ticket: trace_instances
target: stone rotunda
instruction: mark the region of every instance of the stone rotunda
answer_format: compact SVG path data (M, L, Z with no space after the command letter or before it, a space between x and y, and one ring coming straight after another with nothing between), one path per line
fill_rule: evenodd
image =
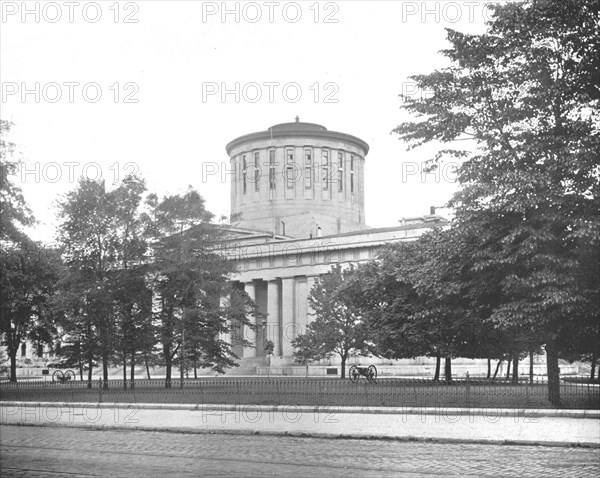
M231 184L231 212L234 222L239 215L239 227L269 231L291 237L303 238L352 232L365 229L364 192L364 166L369 147L363 140L348 134L330 131L322 125L300 122L297 117L295 122L272 126L266 131L245 135L231 141L226 147L235 176Z

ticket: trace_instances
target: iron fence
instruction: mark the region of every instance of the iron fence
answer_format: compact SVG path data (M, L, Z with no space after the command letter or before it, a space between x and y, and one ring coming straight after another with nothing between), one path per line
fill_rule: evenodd
M363 379L356 383L341 379L285 377L269 377L233 378L224 377L192 379L173 379L167 384L165 379L125 381L121 380L69 381L65 383L40 380L28 380L15 383L5 382L0 383L0 400L142 403L183 403L206 404L352 406L498 408L518 408L531 409L554 408L548 400L547 382L540 380L515 383L503 380L497 381L465 379L448 382L437 382L430 379L409 379L389 378L379 379L375 385ZM562 382L560 388L561 408L582 409L600 409L600 385L591 383L574 383Z

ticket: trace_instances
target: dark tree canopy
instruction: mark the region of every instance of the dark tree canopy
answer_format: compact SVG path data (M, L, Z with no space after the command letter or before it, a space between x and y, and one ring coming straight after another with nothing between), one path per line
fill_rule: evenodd
M54 319L50 306L60 267L59 252L30 239L25 231L25 227L30 226L35 222L19 186L14 182L13 177L18 170L19 164L12 158L17 147L7 139L11 124L0 119L0 333L10 359L10 381L16 381L16 356L19 348L27 339L36 344L50 343L54 329Z
M499 327L519 329L542 340L547 351L551 402L558 403L558 353L571 346L570 330L598 329L598 274L597 251L600 234L599 206L600 96L600 28L598 3L590 0L540 0L527 2L510 2L493 6L493 15L485 34L473 35L448 30L449 49L442 53L451 60L451 66L413 79L422 88L434 93L426 98L405 98L404 108L421 120L403 123L394 130L412 148L433 141L453 144L454 140L471 138L477 146L474 152L451 148L442 149L432 162L432 168L446 155L463 160L457 175L461 187L450 203L456 212L455 227L476 241L470 267L475 276L471 278L473 300L479 304L487 301L489 309L486 319ZM486 297L485 286L499 287Z
M366 337L361 310L356 302L358 291L355 272L353 268L345 270L340 266L334 266L329 273L318 279L309 296L309 302L314 312L314 320L310 321L306 328L306 332L295 339L292 343L296 349L294 353L296 362L301 363L307 363L314 360L318 360L337 354L341 360L341 377L345 378L345 367L347 359L353 354L367 353L369 346Z

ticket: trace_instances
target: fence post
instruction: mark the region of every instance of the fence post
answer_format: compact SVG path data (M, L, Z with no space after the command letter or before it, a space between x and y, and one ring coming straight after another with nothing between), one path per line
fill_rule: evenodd
M466 374L466 407L469 408L470 408L471 403L470 400L470 379L468 371Z

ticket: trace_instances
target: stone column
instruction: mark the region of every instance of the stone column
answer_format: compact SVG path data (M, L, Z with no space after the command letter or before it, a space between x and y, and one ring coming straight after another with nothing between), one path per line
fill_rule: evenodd
M318 279L318 276L307 276L307 293L308 297L310 297L312 289L315 284L317 279ZM309 324L315 320L314 310L313 309L311 305L310 300L308 300L307 313L307 324Z
M279 302L280 298L279 287L279 281L275 280L268 282L267 287L267 339L272 341L274 344L274 355L279 357L282 353L280 338L280 313Z
M294 277L290 278L283 278L282 283L282 355L289 357L293 355L293 347L291 342L296 337L294 310L295 312L294 295Z
M243 337L247 340L254 345L256 345L256 332L249 327L244 325L244 333ZM251 281L244 284L244 288L249 297L254 301L256 300L256 291L254 282ZM243 352L243 357L256 357L256 347L244 347ZM249 319L252 324L256 325L256 319L254 316L250 316Z
M230 332L223 332L219 334L219 339L228 344L231 346L233 345L231 327L232 325L230 321L228 324L230 327ZM226 307L229 297L221 297L220 300L220 307L222 308Z

